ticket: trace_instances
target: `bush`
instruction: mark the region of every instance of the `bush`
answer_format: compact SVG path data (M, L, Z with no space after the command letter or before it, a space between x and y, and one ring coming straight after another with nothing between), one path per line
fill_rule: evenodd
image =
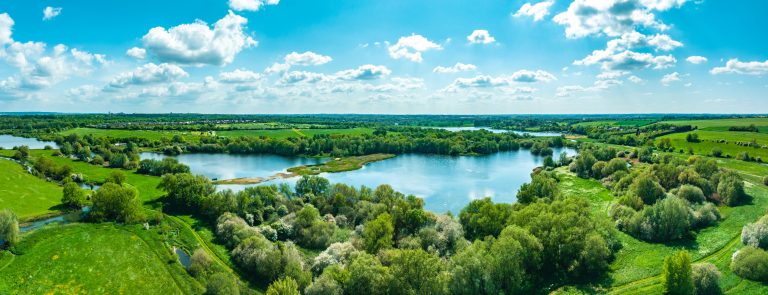
M739 174L733 171L729 171L721 176L717 187L717 191L723 202L729 206L736 206L748 202L749 197L744 190L743 180Z
M705 262L692 265L692 278L695 294L710 295L722 294L720 283L721 274L715 265Z
M223 272L219 272L212 275L208 280L206 288L207 289L205 294L216 295L233 295L240 294L239 288L236 279L230 274Z
M541 173L533 176L531 183L526 183L521 186L517 194L517 199L519 203L526 204L533 202L540 198L551 200L554 200L560 193L556 180L546 175Z
M71 208L75 208L79 209L86 205L87 201L87 197L85 191L80 188L77 183L69 182L64 185L63 194L61 202L66 206Z
M768 282L768 253L764 250L750 246L746 246L734 254L732 260L730 267L732 271L741 277L755 281Z
M365 223L362 236L364 243L364 248L368 253L375 254L380 250L392 247L394 230L392 217L387 213L383 213L375 219Z
M691 261L690 255L685 251L679 251L665 258L662 271L662 278L663 292L666 294L673 294L677 295L688 294L692 294L694 289L692 278Z
M674 196L670 196L662 200L651 206L647 206L641 211L634 215L627 226L629 233L638 238L651 241L668 241L680 239L686 236L690 231L693 217L686 201Z
M9 209L0 210L0 240L5 242L12 246L18 243L20 235L18 219L14 212ZM3 246L3 243L0 243L0 246Z
M615 172L620 171L628 171L627 163L624 159L620 158L614 158L607 162L605 166L602 170L602 175L605 177L613 175Z
M722 149L718 147L713 147L711 151L712 156L717 157L722 157L723 153Z
M96 191L92 198L93 205L89 217L98 222L107 221L113 221L129 223L136 223L144 220L144 216L138 198L138 191L132 187L124 187L114 183L106 183Z
M700 206L693 212L693 226L696 228L704 228L715 224L721 217L720 213L715 205L711 203L707 203Z
M765 176L763 179L763 184L767 186L768 186L768 176Z
M742 230L742 235L741 239L743 244L746 245L765 249L768 248L768 216L764 216L756 222L745 225Z
M653 205L656 201L665 197L665 193L663 187L657 182L653 180L650 176L646 175L639 175L633 182L629 187L630 191L641 198L645 204Z
M703 191L699 188L695 186L686 184L680 187L677 191L677 196L688 201L692 203L700 203L706 200Z

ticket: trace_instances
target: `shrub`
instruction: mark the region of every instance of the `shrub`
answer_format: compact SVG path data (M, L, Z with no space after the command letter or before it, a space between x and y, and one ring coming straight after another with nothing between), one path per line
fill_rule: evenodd
M391 247L393 242L394 227L392 217L387 213L383 213L375 219L365 223L362 236L364 241L364 247L367 252L375 255L379 250Z
M722 294L720 283L721 274L715 265L705 262L692 265L692 278L695 294L704 294L711 295Z
M664 198L665 194L664 190L660 184L647 175L639 175L632 183L629 188L633 193L641 198L645 204L654 204L658 200Z
M732 260L730 267L732 271L741 277L757 281L768 282L768 253L764 250L750 246L746 246L734 254Z
M690 255L685 251L679 251L665 258L662 271L662 278L663 292L666 294L673 294L677 295L688 294L692 294L694 289L692 278L691 261Z
M717 157L722 157L723 153L722 149L718 147L713 147L711 151L712 156Z
M66 206L72 208L81 208L86 205L87 199L85 191L80 188L77 183L69 182L64 185L63 194L61 202Z
M765 249L768 248L768 216L764 216L756 222L745 225L742 230L742 235L741 239L743 244L746 245Z
M702 228L707 227L716 223L721 217L720 213L715 205L711 203L707 203L700 206L693 212L693 226L697 228Z
M745 193L744 188L743 180L739 174L735 172L729 171L721 176L717 187L717 191L723 202L729 206L733 206L743 204L748 201L749 196Z
M225 295L240 294L239 288L236 279L230 274L223 272L219 272L212 275L208 280L206 288L206 294L215 295Z
M633 216L627 227L630 234L638 238L651 241L669 241L679 239L685 237L691 228L692 218L692 214L689 209L687 202L677 197L672 196L664 199L651 206L647 206Z
M533 202L538 199L541 198L553 200L558 196L560 192L557 183L555 179L544 174L538 174L533 176L531 183L526 183L521 186L517 194L517 199L519 203L526 204Z
M607 162L605 166L602 170L602 175L605 177L613 175L615 172L620 171L626 171L628 170L627 163L624 159L620 158L614 158Z
M138 191L132 187L124 187L114 183L106 183L96 191L92 198L93 205L89 217L98 222L107 221L113 221L129 223L136 223L144 220L144 216L142 210L138 197Z
M20 235L18 219L14 212L9 209L0 210L0 241L4 241L10 245L15 245L19 240ZM2 246L1 242L0 246Z
M692 203L700 203L706 200L703 191L699 188L691 185L685 184L680 187L677 191L677 196L688 201Z
M290 278L283 278L276 281L272 282L269 286L267 290L266 295L300 295L298 283L294 279Z
M767 186L768 186L768 176L765 176L763 179L763 184Z

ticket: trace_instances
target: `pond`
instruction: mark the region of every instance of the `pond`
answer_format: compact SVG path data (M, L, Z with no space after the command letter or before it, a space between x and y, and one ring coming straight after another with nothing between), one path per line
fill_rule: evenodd
M358 187L362 185L374 188L381 184L388 184L398 191L424 198L426 209L440 213L450 211L456 214L472 200L489 196L496 202L515 203L517 190L522 184L530 181L530 174L534 168L542 164L544 157L534 156L527 150L518 150L483 156L449 156L414 154L400 155L394 158L372 163L358 170L339 173L325 173L320 175L335 183L343 183ZM321 161L316 159L287 158L264 155L196 154L178 156L180 162L190 165L192 172L214 178L225 179L239 177L263 177L272 175L300 163ZM294 185L298 177L287 179L278 179L262 184L273 184L286 183ZM230 189L238 191L252 185L219 185L218 189ZM563 151L570 155L575 155L575 149L553 149L556 157Z
M188 270L191 265L191 258L189 254L184 251L184 250L178 247L173 247L173 249L178 258L180 263Z
M11 149L14 147L25 145L32 149L43 149L47 145L53 147L57 146L55 142L40 141L34 138L27 138L8 135L0 135L0 146L4 149Z
M442 129L453 132L466 131L470 131L485 130L489 131L493 133L500 133L513 132L519 134L528 134L535 137L542 137L561 136L563 133L553 132L538 132L510 130L496 129L488 127L435 127L438 129Z

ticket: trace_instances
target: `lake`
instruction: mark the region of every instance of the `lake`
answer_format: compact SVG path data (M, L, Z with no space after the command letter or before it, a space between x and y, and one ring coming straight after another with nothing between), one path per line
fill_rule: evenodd
M27 138L8 135L0 135L0 146L4 149L11 149L14 147L25 145L32 149L43 149L47 145L53 147L57 146L55 142L40 141L34 138Z
M372 163L358 170L339 173L325 173L320 175L335 183L343 183L359 187L363 185L373 188L381 184L388 184L398 191L425 199L425 208L438 213L450 211L456 214L471 200L488 196L496 202L515 203L517 190L522 184L530 181L530 174L534 168L542 164L544 157L534 156L527 150L498 153L484 156L449 156L414 154L399 155L394 158ZM241 177L263 177L273 175L290 167L321 162L323 160L294 157L285 157L270 155L191 154L185 154L178 157L181 162L189 165L193 173L206 175L210 178L227 179ZM230 189L238 191L252 185L219 185L218 189ZM295 183L299 178L273 180L261 184ZM556 158L562 151L575 156L575 149L554 149ZM142 154L142 158L148 157L159 158L164 156L155 154Z
M471 131L484 130L489 131L493 133L503 133L512 132L518 134L528 134L532 136L539 137L561 136L563 133L553 132L536 132L524 131L510 130L496 129L488 127L436 127L436 129L441 129L453 132L466 131Z

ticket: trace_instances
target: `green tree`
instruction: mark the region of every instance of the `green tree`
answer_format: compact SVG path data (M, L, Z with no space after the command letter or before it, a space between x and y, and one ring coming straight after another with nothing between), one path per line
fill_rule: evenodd
M517 199L519 203L526 204L533 202L538 199L554 200L560 193L557 180L545 174L540 173L533 176L531 183L526 183L521 186L517 194Z
M751 280L763 282L768 282L768 252L762 249L751 246L746 246L734 254L730 266L731 270L739 276Z
M236 278L232 275L225 272L218 272L212 275L211 275L207 282L205 294L212 295L236 295L241 294L237 282Z
M105 183L112 183L116 184L121 185L126 181L126 175L121 171L113 171L104 179Z
M12 246L18 243L20 236L18 219L14 212L9 209L0 210L0 240L5 242Z
M662 271L662 282L664 294L680 295L687 294L694 294L694 287L692 279L691 258L687 251L679 251L665 258L664 261Z
M391 259L390 269L394 279L394 290L398 290L404 294L447 294L447 273L444 272L444 266L442 260L435 255L426 252L420 249L415 250L393 250L394 253Z
M729 206L734 206L742 204L748 201L749 197L744 190L744 185L742 177L736 172L728 171L721 176L717 187L717 191L723 202Z
M375 219L365 223L362 234L364 246L364 248L368 253L375 254L380 250L392 247L393 241L394 228L391 215L387 213L383 213Z
M665 193L661 185L648 175L642 174L637 177L630 186L630 191L641 198L645 204L653 205L656 201L665 197Z
M468 240L474 240L479 238L483 238L487 236L497 236L507 225L506 221L512 212L512 205L503 203L494 204L489 197L472 201L461 210L459 217L460 222L465 231L465 235Z
M720 284L721 274L715 265L707 262L692 264L692 279L696 295L718 295L723 293Z
M275 281L270 284L267 290L266 295L302 295L299 291L299 287L297 283L294 279L290 278L282 278Z
M158 188L165 190L167 193L167 200L171 205L183 208L198 210L201 206L206 198L215 192L215 187L211 181L206 177L201 175L193 175L186 172L181 174L167 174L163 176Z
M393 279L392 275L387 267L382 265L380 261L375 256L364 253L355 258L348 267L350 276L345 291L346 294L366 294L377 295L390 294L389 289L390 283Z
M302 178L297 181L295 190L297 194L301 195L312 194L316 196L322 195L326 191L330 188L330 182L326 179L322 177L318 176L302 176Z
M144 218L141 206L138 199L138 191L132 187L125 187L112 183L106 183L96 191L92 199L93 205L89 216L96 221L114 221L132 223L142 221Z
M80 188L77 183L69 182L64 185L63 192L62 200L61 201L65 206L73 208L81 208L86 205L87 201L87 197L85 191Z

